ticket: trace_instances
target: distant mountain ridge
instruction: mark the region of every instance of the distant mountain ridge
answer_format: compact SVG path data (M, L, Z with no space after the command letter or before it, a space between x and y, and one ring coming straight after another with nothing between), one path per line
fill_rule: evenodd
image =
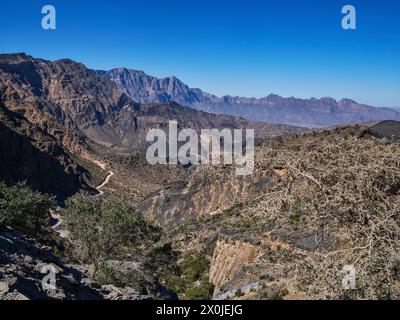
M57 145L64 147L73 154L79 154L86 151L90 141L109 146L116 145L132 148L142 147L148 143L144 140L149 129L156 128L167 128L169 120L177 120L179 128L192 128L196 130L216 128L256 128L256 137L262 138L292 132L302 132L303 128L281 125L251 122L245 119L228 115L208 113L183 106L165 99L166 103L150 104L145 105L136 102L126 94L121 91L114 82L104 79L97 74L80 63L67 59L52 61L37 59L23 53L0 54L0 103L6 112L23 117L26 122L38 128L46 135L52 138Z
M254 121L263 121L271 123L278 123L315 128L347 124L357 122L388 120L400 120L400 112L389 108L379 108L361 104L349 99L336 100L328 97L319 99L313 98L309 99L285 98L272 94L263 98L250 98L226 96L219 97L196 88L191 88L174 76L161 79L148 75L142 71L123 68L117 68L109 71L96 71L100 76L117 84L118 88L127 94L134 100L140 103L156 103L173 101L181 105L188 106L200 110L213 113L239 116Z

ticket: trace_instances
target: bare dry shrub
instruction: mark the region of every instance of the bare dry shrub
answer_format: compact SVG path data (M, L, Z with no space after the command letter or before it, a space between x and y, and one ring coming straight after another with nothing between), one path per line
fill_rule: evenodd
M276 168L287 170L287 174L280 178L278 183L254 207L250 208L246 214L260 217L275 230L285 229L292 234L302 232L314 234L316 247L299 256L293 255L293 260L283 265L268 266L271 270L278 269L277 274L283 271L287 279L291 281L302 296L312 299L400 299L400 142L384 143L379 139L371 136L361 137L351 133L341 133L333 132L306 136L279 144L271 141L259 149L257 155L257 169L267 171ZM342 289L343 268L346 264L354 266L356 273L356 290L346 290Z

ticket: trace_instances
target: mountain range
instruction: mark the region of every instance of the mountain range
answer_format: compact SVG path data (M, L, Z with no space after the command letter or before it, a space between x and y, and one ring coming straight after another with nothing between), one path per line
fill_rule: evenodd
M104 145L119 145L127 147L136 147L142 145L145 141L144 137L149 128L166 127L169 120L176 120L179 127L190 128L197 130L209 128L243 128L247 127L256 128L259 136L275 135L302 129L289 126L250 122L242 118L228 115L217 115L182 106L175 102L165 101L145 102L132 98L119 89L113 82L102 78L96 73L81 64L68 59L58 60L53 62L40 59L36 59L24 54L12 54L8 55L0 55L0 100L9 109L22 115L28 120L53 136L67 148L75 152L86 143L88 139Z
M12 149L9 145L27 145L12 156L4 159L0 174L0 178L5 181L28 179L34 187L46 192L52 190L61 195L68 195L76 192L79 187L87 189L91 175L74 160L74 156L88 154L93 143L109 147L117 146L132 149L142 149L147 145L145 138L149 128L167 128L169 120L176 120L179 128L191 128L199 131L205 128L254 128L258 139L290 133L298 133L308 131L302 126L315 127L337 125L355 122L400 119L400 113L390 109L376 108L360 104L348 99L339 101L329 98L303 100L294 98L282 98L274 94L262 99L230 97L218 98L199 89L191 89L176 77L158 79L147 75L143 72L125 69L114 69L110 71L93 71L80 63L67 59L52 61L37 59L23 53L0 54L0 122L3 154ZM39 170L31 170L35 161L46 155L49 163L41 169L46 168L65 176L64 189L57 185L57 175L50 177ZM23 170L30 173L21 176ZM283 123L299 124L299 126L289 125Z
M0 56L0 299L172 299L297 299L400 299L400 285L398 276L400 235L398 210L400 203L399 145L400 122L390 120L377 123L380 117L397 118L398 112L361 105L349 100L336 101L330 98L303 100L272 95L264 99L220 98L189 88L176 78L156 79L139 72L120 69L108 72L91 70L82 64L68 59L49 61L19 53ZM169 120L177 120L179 128L254 128L260 141L255 145L253 173L239 178L230 165L150 165L145 158L145 134L152 128L167 128ZM154 239L131 246L131 238L112 254L103 256L103 265L96 271L96 260L83 255L87 246L104 251L104 245L121 236L123 213L139 222L129 229L129 235L152 233L147 223L154 225ZM8 188L23 180L33 189L57 196L60 201L55 206L31 210L32 196L28 190ZM313 130L291 125L262 122L262 114L309 126L318 126L372 120L367 123ZM343 290L343 268L351 261L357 261L357 290ZM57 269L57 291L42 288L42 266L49 263ZM23 231L40 212L43 217L38 225L45 233ZM215 112L221 107L239 110L248 118ZM82 190L88 191L89 197L80 195L65 204L63 200ZM88 241L82 242L79 235L81 230ZM71 220L71 210L78 220Z
M64 158L72 159L72 155L84 155L90 150L89 144L94 143L109 147L116 146L128 148L144 148L147 144L145 137L150 128L167 128L170 120L177 120L179 128L191 128L196 130L218 128L256 128L256 137L261 138L293 132L303 132L304 128L259 122L251 122L242 118L228 115L219 115L205 112L170 102L143 104L138 102L120 90L114 82L105 79L83 65L68 59L53 61L37 59L22 53L0 55L0 104L2 113L6 116L0 118L0 122L4 127L3 131L13 131L12 135L16 136L14 145L28 144L36 151L19 155L25 148L15 149L15 158L23 158L30 153L32 159L31 164L35 164L34 156L46 152L53 160L59 158L51 151L57 149L57 155L64 154ZM59 189L51 187L48 175L33 170L28 161L20 162L19 166L13 166L14 160L8 157L9 167L3 165L0 170L0 179L7 181L12 177L19 177L24 170L37 175L30 174L24 178L32 178L31 185L45 191ZM64 161L56 161L64 171L75 176L74 181L86 181L82 170L71 170L80 166L72 160ZM63 191L63 195L76 192L76 185ZM8 153L9 143L1 145L3 155ZM31 128L28 130L21 130L22 127ZM20 119L11 121L5 119Z
M400 120L400 112L389 108L378 108L358 103L350 99L343 99L339 101L329 97L319 99L313 98L309 99L285 98L272 94L262 98L252 98L225 96L221 97L205 92L200 89L191 88L180 80L173 76L161 79L148 75L142 71L123 68L116 68L108 71L95 71L101 76L116 83L119 88L134 100L141 103L153 103L174 101L181 105L212 113L233 115L242 117L252 121L262 121L272 123L277 123L314 128L342 125L357 122L362 122L382 120Z

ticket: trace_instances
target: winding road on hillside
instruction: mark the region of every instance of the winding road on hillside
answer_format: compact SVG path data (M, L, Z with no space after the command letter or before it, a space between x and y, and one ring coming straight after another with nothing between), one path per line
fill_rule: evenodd
M104 190L103 192L101 189L108 184L111 178L114 174L114 172L110 171L109 172L109 173L105 179L103 183L96 187L96 189L99 193L96 195L94 196L100 196L104 194Z
M54 231L58 233L61 238L67 239L69 235L69 231L64 229L62 229L63 221L63 220L59 212L60 212L61 207L57 207L56 209L51 209L50 211L51 217L54 223L51 227ZM104 193L103 188L109 183L111 178L114 174L114 172L110 171L107 172L109 173L105 179L100 185L95 188L98 192L98 194L94 195L95 197L102 196ZM106 166L108 166L106 164L100 161L96 160L90 160L99 166L102 170L107 170Z

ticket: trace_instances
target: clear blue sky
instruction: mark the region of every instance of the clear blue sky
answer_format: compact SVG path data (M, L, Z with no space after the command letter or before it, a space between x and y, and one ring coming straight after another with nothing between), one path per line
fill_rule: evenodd
M284 96L309 97L333 96L338 99L346 97L377 106L400 106L400 0L350 0L346 1L328 0L277 0L273 1L239 0L180 0L62 0L2 0L0 8L0 53L23 51L34 56L52 60L67 57L81 62L92 68L103 69L122 66L138 69L159 77L174 75L190 85L218 95L263 96L273 92ZM357 10L357 31L344 31L341 27L341 7L346 4L353 4ZM53 4L57 10L57 31L46 31L41 28L41 7L46 4Z

